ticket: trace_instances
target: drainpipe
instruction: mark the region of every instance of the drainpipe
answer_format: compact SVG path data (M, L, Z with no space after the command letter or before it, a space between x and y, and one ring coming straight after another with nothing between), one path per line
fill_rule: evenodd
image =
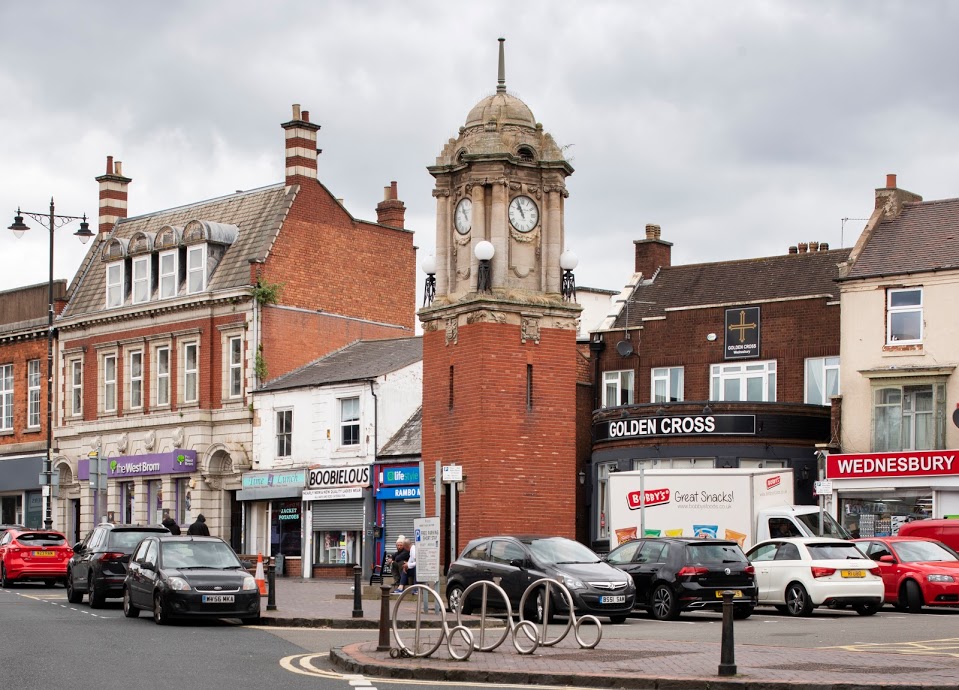
M378 455L378 399L375 390L373 379L369 379L370 391L374 401L374 469L377 467L376 462ZM367 563L375 563L375 555L373 552L376 539L374 536L370 543L365 545L364 549ZM365 501L364 504L364 534L367 530L366 518L367 516ZM376 522L375 497L374 499L374 508L372 512L372 523Z

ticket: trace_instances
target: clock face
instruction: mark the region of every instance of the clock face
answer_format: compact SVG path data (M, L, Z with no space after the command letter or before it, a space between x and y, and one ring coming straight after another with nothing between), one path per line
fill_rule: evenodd
M527 196L518 196L513 198L509 205L508 216L511 223L516 230L522 232L529 232L537 225L539 217L538 213L538 209L534 201Z
M463 198L457 205L454 214L454 224L457 231L461 234L465 235L470 231L472 218L472 203L470 198Z

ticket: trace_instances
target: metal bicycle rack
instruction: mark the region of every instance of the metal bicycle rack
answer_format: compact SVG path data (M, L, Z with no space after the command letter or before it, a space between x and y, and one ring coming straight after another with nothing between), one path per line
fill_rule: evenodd
M473 651L492 652L510 638L514 648L520 655L532 654L539 646L552 646L561 642L572 629L577 643L583 649L594 649L602 639L602 627L600 621L593 615L576 616L572 596L564 584L552 578L542 578L530 584L520 600L520 620L515 623L508 595L499 585L489 581L478 581L468 586L462 593L463 600L474 590L481 589L478 636L462 624L461 610L456 610L456 625L450 628L444 611L437 640L422 643L421 619L421 607L417 605L412 647L406 645L397 626L397 617L400 605L410 593L431 595L442 601L437 592L426 585L418 584L405 588L394 605L391 618L392 631L398 647L389 650L391 657L430 657L445 641L450 658L461 661L467 660ZM502 632L487 643L487 609L491 589L503 603L507 616ZM568 618L561 634L552 638L547 638L553 588L557 589L568 609ZM523 617L530 595L537 597L537 607L542 607L541 627ZM585 621L596 625L596 638L592 641L584 641L580 634L580 627ZM457 637L461 639L458 645L453 642Z

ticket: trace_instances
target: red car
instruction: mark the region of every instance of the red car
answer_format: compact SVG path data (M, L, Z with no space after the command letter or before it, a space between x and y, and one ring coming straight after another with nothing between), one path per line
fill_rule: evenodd
M7 530L0 539L0 586L6 588L16 581L42 581L48 586L53 586L59 581L65 581L68 561L73 554L72 548L68 545L66 537L60 531L20 528Z
M885 586L885 603L892 603L899 609L914 613L920 612L922 606L959 606L959 554L936 540L914 537L876 537L855 539L857 546L870 558L879 563L879 570Z

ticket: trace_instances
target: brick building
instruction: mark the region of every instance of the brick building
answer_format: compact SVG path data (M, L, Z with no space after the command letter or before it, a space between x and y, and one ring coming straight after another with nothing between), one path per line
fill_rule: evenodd
M647 225L645 239L635 241L635 272L612 314L591 336L590 352L595 384L592 405L592 449L580 470L588 478L589 506L579 519L588 526L588 544L599 550L610 548L607 528L606 479L610 472L644 468L785 467L794 469L795 495L798 503L812 503L816 472L815 445L827 443L831 436L831 396L838 393L840 324L838 265L848 257L849 249L833 250L818 242L800 243L781 256L680 266L671 265L672 244L662 239L659 226Z
M127 199L130 180L110 157L99 181L100 231L69 290L67 305L58 319L60 378L56 467L61 485L55 525L77 533L107 515L124 522L155 523L168 513L184 526L203 512L212 532L239 544L242 511L236 501L243 471L252 468L252 429L256 423L249 391L355 339L409 336L413 334L415 297L413 233L403 228L405 209L392 183L378 209L378 223L355 219L318 179L316 138L319 127L294 105L292 120L281 125L285 133L285 180L269 186L128 218ZM98 495L89 489L90 455L106 459L107 491Z

